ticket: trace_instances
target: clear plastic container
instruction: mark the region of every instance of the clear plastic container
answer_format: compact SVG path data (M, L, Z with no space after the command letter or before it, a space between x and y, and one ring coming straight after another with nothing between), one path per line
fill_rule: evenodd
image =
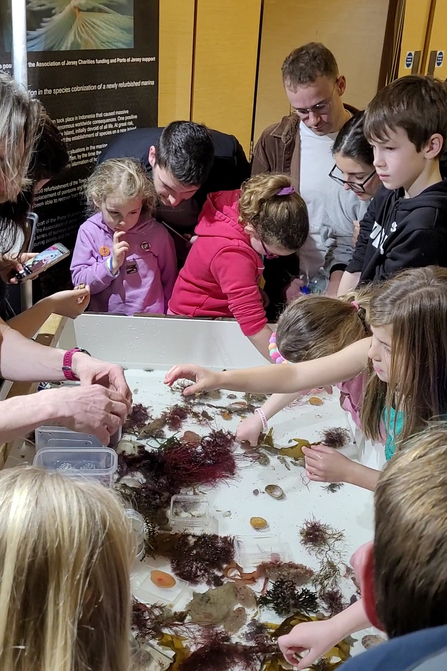
M254 570L260 563L272 561L277 562L286 562L291 561L291 552L290 545L281 541L280 536L275 534L264 534L258 533L255 535L239 535L235 537L235 561L245 572Z
M117 470L118 458L116 452L110 448L106 447L79 447L75 446L70 448L60 447L47 447L40 450L36 453L33 463L35 466L49 470L58 470L69 476L73 476L92 477L98 480L107 487L112 487L114 474Z
M95 435L72 431L64 427L56 426L41 426L35 430L35 439L36 451L48 447L61 447L65 448L76 447L102 447L101 441Z
M142 515L132 508L126 508L125 511L131 523L131 525L135 535L135 556L137 560L143 559L145 555L145 524L144 519Z
M194 534L211 533L216 533L217 520L210 515L209 504L206 496L196 495L174 495L171 500L169 519L169 523L173 531L178 532L186 532Z
M148 564L146 560L139 563L131 573L131 586L133 596L140 601L148 604L159 603L171 607L175 606L180 600L185 603L190 598L191 590L187 582L174 576L168 567L164 565L157 566ZM166 573L173 578L175 582L172 587L160 587L153 582L153 571Z

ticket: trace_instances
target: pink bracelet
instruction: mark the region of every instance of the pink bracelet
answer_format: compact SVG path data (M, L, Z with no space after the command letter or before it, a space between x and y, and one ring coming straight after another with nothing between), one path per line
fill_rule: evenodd
M255 411L259 416L261 420L263 429L265 433L268 429L268 421L264 412L261 408L256 408Z

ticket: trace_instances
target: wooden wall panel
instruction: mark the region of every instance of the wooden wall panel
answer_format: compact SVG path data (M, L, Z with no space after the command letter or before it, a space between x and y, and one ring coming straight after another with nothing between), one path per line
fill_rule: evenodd
M159 45L159 90L158 113L158 125L163 126L174 120L190 120L193 56L195 0L161 0L159 10L160 14Z
M432 0L435 2L431 26L431 31L427 47L426 72L439 78L445 80L447 77L447 0Z
M234 135L239 139L248 155L252 125L261 0L229 0L217 2L206 0L197 0L192 103L192 121L205 123L211 127Z
M380 66L389 0L331 0L264 0L264 14L262 31L259 76L255 123L255 140L264 128L289 112L289 106L283 90L281 75L281 66L284 59L293 49L309 41L323 42L335 54L341 73L347 77L346 101L362 109L376 93Z
M431 4L431 0L406 0L404 24L403 28L399 66L399 76L404 76L416 72L422 72L422 62ZM413 52L412 61L406 59L409 52Z

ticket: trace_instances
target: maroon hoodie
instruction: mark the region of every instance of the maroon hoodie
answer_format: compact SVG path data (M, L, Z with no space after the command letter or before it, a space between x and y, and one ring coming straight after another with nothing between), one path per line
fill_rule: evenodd
M251 246L250 239L239 221L238 202L240 190L209 193L200 215L198 224L195 230L197 237L188 255L185 265L180 272L174 287L168 310L175 314L193 317L234 317L238 322L245 336L251 336L261 331L267 321L258 284L263 269L262 258Z

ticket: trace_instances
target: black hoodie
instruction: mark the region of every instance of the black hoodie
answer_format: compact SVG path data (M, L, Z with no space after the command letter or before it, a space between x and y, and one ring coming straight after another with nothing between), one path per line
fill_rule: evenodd
M447 267L447 179L444 179L411 198L405 198L403 188L391 192L382 186L372 201L360 225L360 232L353 256L346 269L350 273L361 272L360 282L366 282L384 280L401 269L434 265Z

